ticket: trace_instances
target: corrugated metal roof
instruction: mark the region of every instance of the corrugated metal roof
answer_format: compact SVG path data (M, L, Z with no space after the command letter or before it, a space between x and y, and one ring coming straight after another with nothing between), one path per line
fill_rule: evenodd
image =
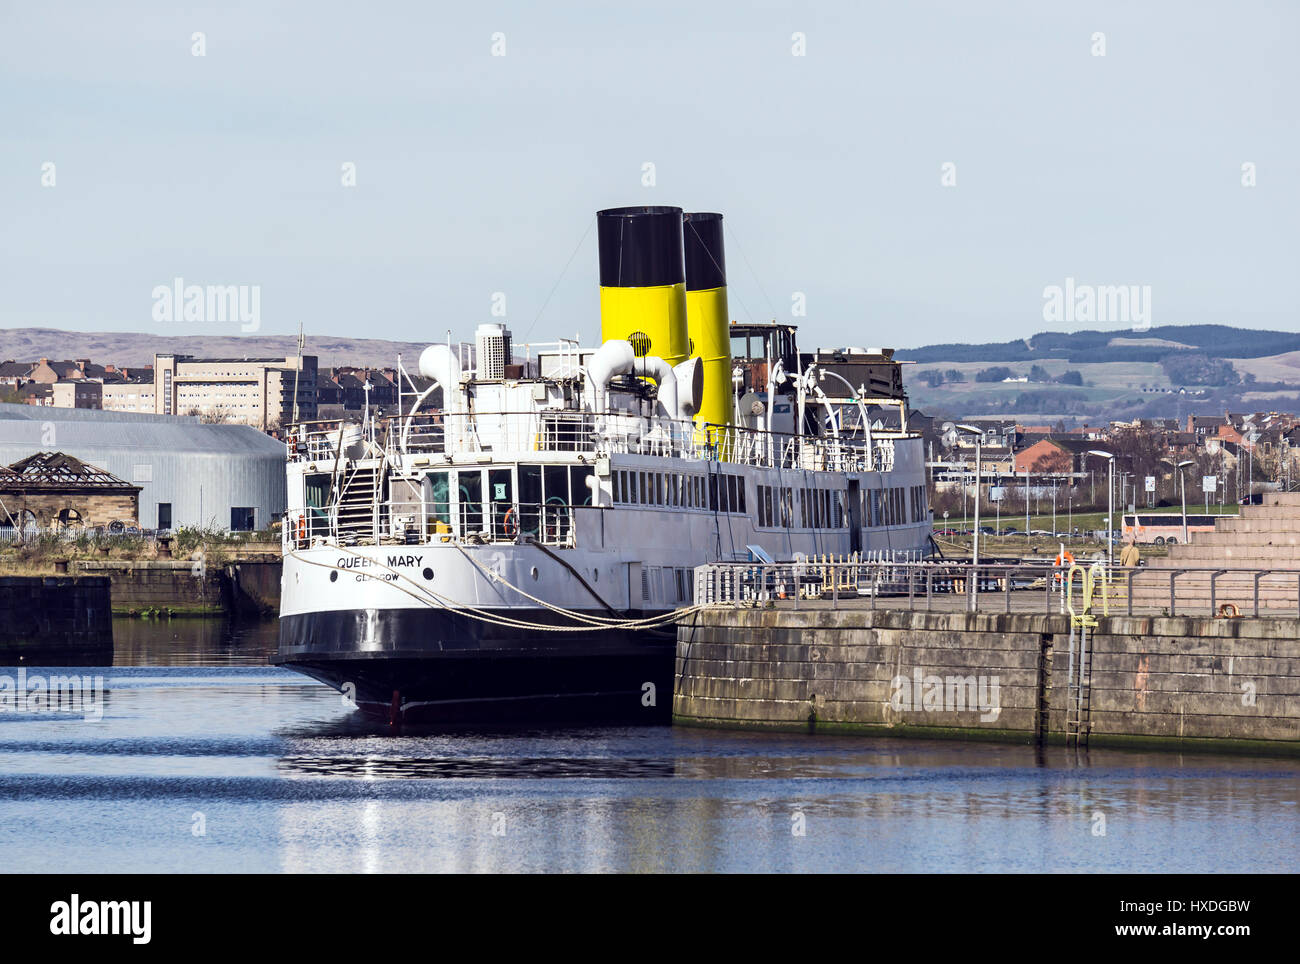
M0 403L0 420L41 421L97 421L112 420L138 422L153 422L179 424L200 424L198 416L184 416L126 412L107 410L55 408L9 403Z
M0 443L30 443L39 448L63 448L78 443L138 450L181 451L285 457L285 444L250 426L203 423L192 417L154 416L114 412L5 404L0 406ZM53 427L53 440L38 445L43 436L49 436L45 426Z

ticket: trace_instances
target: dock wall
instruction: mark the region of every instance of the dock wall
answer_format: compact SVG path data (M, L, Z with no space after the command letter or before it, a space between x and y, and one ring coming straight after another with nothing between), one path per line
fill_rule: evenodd
M1066 616L815 609L795 611L714 607L700 611L678 626L674 721L692 725L868 732L902 735L1056 742L1064 740L1071 624ZM1180 745L1300 754L1300 620L1133 617L1102 618L1092 638L1088 741L1093 744Z
M250 558L215 564L206 564L191 560L149 560L145 561L87 560L71 563L76 572L107 577L112 583L112 610L117 615L137 615L147 613L206 616L229 613L274 614L279 608L281 563L278 556L272 559Z
M65 665L72 663L103 664L112 661L113 645L109 579L101 577L40 577L4 576L0 579L0 661L11 666L20 662Z

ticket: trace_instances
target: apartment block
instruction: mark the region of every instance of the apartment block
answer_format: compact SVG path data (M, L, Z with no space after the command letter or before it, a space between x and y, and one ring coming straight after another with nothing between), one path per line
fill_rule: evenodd
M272 359L198 359L185 355L159 354L154 356L154 413L168 415L196 415L210 421L252 425L264 431L288 424L294 419L296 396L298 420L310 420L316 418L317 362L316 356L302 355L300 369L297 356Z

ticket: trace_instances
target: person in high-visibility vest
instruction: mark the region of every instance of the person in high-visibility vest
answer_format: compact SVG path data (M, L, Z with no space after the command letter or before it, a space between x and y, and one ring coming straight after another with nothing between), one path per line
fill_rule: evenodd
M1055 560L1055 564L1058 570L1054 577L1056 582L1061 583L1075 561L1073 554L1061 544L1060 550Z

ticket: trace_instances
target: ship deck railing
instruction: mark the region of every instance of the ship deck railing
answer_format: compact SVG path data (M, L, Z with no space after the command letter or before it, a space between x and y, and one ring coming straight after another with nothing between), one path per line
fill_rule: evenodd
M328 507L312 508L284 529L285 549L303 549L318 545L365 546L426 545L430 544L509 545L534 542L544 546L567 548L576 545L576 512L602 511L605 507L513 502L489 503L492 511L472 510L453 514L447 502L412 502L388 499L379 504L378 511L349 516L346 505L336 502Z
M737 426L712 424L620 412L596 413L557 409L540 409L524 412L419 413L412 416L394 416L372 422L358 445L371 457L383 457L394 466L409 456L436 455L449 458L508 463L527 459L538 453L570 454L596 458L622 454L643 455L813 471L876 472L893 470L895 440L920 437L911 432L873 432L869 438L793 435ZM292 427L287 438L289 460L316 462L339 460L339 449L347 428L340 419L300 423Z

